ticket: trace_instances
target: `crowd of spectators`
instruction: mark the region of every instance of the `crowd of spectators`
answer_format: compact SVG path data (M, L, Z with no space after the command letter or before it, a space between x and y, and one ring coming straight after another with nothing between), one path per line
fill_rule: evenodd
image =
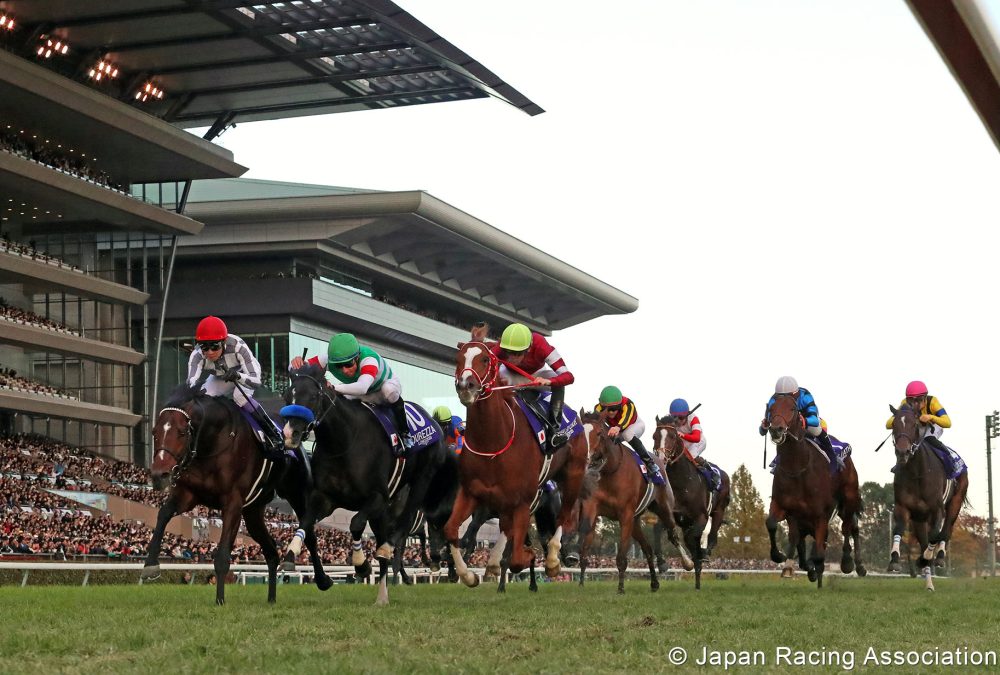
M79 400L77 396L73 396L64 390L22 377L17 375L17 371L11 368L7 368L0 366L0 389L7 389L15 391L22 391L49 396L75 400Z
M72 270L78 272L83 272L83 270L75 266L69 264L58 258L44 253L37 249L33 240L26 244L15 241L11 239L9 233L5 232L0 233L0 252L12 254L51 265Z
M16 155L102 187L124 194L129 194L127 186L116 183L107 172L96 168L91 160L82 155L78 157L71 151L66 151L58 144L53 145L51 140L40 141L26 130L17 130L10 125L1 125L0 130L0 150Z
M7 321L29 325L57 332L79 336L79 333L71 330L63 324L54 321L41 316L33 312L19 308L9 304L4 297L0 297L0 318Z

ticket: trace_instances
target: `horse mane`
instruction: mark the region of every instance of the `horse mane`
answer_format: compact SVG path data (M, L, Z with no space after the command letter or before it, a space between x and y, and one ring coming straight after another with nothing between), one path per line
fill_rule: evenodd
M197 398L207 396L201 387L201 385L193 386L184 381L179 384L168 396L164 407L178 407Z
M290 376L297 376L301 375L308 376L321 380L325 379L325 368L317 364L306 362L303 366L290 372Z

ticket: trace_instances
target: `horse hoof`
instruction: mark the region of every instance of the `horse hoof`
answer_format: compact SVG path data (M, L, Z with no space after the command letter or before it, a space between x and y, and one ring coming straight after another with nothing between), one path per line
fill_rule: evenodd
M404 585L413 585L414 581L412 577L408 576L403 576L402 579Z
M841 570L843 574L849 574L854 571L855 567L853 560L848 558L841 561Z
M224 598L217 598L216 601L217 606L224 606L225 602Z
M652 582L650 588L651 592L656 592L659 590L660 586L658 582Z
M558 577L561 572L561 565L557 562L554 566L550 566L546 562L545 570L546 576L550 578L554 578Z
M901 565L897 562L892 562L888 565L887 572L890 573L901 573Z
M785 563L788 557L780 552L771 552L771 559L773 563L780 564Z
M315 582L317 587L320 591L326 591L330 589L333 585L332 580L326 576L321 577L317 577Z
M157 563L156 565L152 565L146 566L142 569L140 576L143 580L154 580L159 578L160 574L160 567Z
M296 566L294 560L290 560L286 557L280 565L280 570L286 572L291 572L295 571Z
M574 553L568 553L564 558L565 564L570 567L579 567L580 558L578 554Z
M816 582L818 577L817 572L815 568L811 568L807 570L807 575L809 582Z
M501 571L500 565L491 563L485 567L484 574L485 577L494 578L499 578Z
M387 543L383 543L376 551L375 557L380 559L391 560L393 556L394 551L394 547Z
M430 566L429 567L430 571L435 574L439 572L441 568L439 564L435 563L432 562Z
M665 561L660 561L657 566L658 572L662 574L665 574L669 572L669 564Z
M619 595L625 595L625 591L624 588L618 588L617 593Z
M480 582L479 577L474 573L470 571L463 575L462 581L466 586L470 588L474 588L478 586Z
M360 567L364 564L366 560L366 556L364 550L353 550L351 558L351 562L354 567Z
M867 570L865 566L859 563L856 567L856 572L859 577L865 577L867 574Z

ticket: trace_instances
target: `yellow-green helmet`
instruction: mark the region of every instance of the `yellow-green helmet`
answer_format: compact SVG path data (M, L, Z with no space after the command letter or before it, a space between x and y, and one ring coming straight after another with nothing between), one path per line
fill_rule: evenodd
M328 364L335 365L347 363L358 357L360 353L360 346L358 341L354 335L349 333L341 333L331 338L328 347Z
M435 408L432 414L433 414L434 419L441 423L451 422L452 414L448 407L442 405Z
M502 332L500 343L500 347L505 350L511 352L522 352L526 350L531 346L532 340L532 335L530 329L525 325L518 323L512 323Z
M603 388L599 397L599 403L603 406L612 405L620 403L623 398L621 390L618 387L609 385Z

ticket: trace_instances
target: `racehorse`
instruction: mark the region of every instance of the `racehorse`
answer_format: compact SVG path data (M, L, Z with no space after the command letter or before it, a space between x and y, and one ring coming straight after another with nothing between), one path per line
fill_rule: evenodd
M920 423L920 412L905 405L898 409L889 405L894 418L892 429L896 458L894 473L894 488L893 535L901 537L911 521L913 532L920 544L921 555L919 565L929 579L929 568L933 559L936 566L943 566L947 545L967 494L969 478L966 470L953 481L948 479L943 462L938 458L924 438L925 425ZM888 570L892 572L900 571L899 551L894 543Z
M712 491L694 463L686 455L683 442L669 418L656 417L657 424L653 437L654 449L663 455L668 480L673 490L675 501L675 516L684 533L685 544L694 556L696 590L700 588L700 580L703 563L709 558L717 542L718 531L722 524L730 499L730 480L728 474L720 469L722 487L717 494Z
M776 533L779 522L787 518L790 556L794 550L798 553L800 567L807 571L809 580L817 582L817 587L821 588L825 560L828 526L835 512L842 520L843 550L840 569L846 574L856 569L860 577L867 573L858 556L860 552L858 519L861 509L857 474L850 456L844 459L845 467L836 475L831 475L829 464L819 449L805 439L806 427L804 419L798 410L795 396L790 394L776 394L770 412L768 431L777 448L778 462L774 475L769 513L766 523L771 545L771 559L778 564L788 559L776 547ZM813 536L814 544L811 559L806 559L804 537ZM855 551L853 558L850 541L853 537Z
M669 482L661 486L647 482L632 456L632 452L607 435L608 427L600 413L588 413L581 410L580 414L588 444L590 457L588 475L597 474L596 490L585 498L581 498L578 532L582 541L580 553L580 585L583 586L588 554L593 539L597 516L608 518L620 522L620 534L616 560L618 571L618 594L624 594L624 583L631 538L639 544L647 560L650 572L650 589L657 592L659 585L652 549L642 530L639 518L646 508L656 514L666 530L671 541L681 552L685 568L690 570L694 565L677 538L674 516L674 495Z
M301 416L288 414L284 431L287 443L297 448L310 430L315 433L315 446L312 458L313 484L300 525L301 532L294 537L286 554L286 562L298 555L304 534L306 544L315 539L314 525L339 507L364 513L376 538L379 567L379 588L377 604L389 604L386 580L395 547L404 542L436 469L444 459L446 449L440 440L404 458L394 458L391 443L379 421L360 401L339 396L327 383L322 367L308 363L290 374L291 384L284 394L287 405L308 408L314 418L311 422ZM351 559L357 568L364 565L364 555L357 547ZM312 556L317 580L325 576L318 557ZM360 543L360 532L352 532L356 542ZM404 494L400 494L399 487L410 486ZM402 500L402 505L394 510L397 498Z
M468 586L478 586L479 578L467 568L462 556L458 534L459 526L481 505L498 514L502 532L509 548L503 559L505 567L516 573L534 563L534 552L525 546L532 510L539 500L542 483L551 478L560 488L562 503L556 522L556 531L546 544L545 570L549 577L556 577L560 570L561 536L570 519L581 488L587 456L586 439L579 432L549 457L543 454L523 412L513 398L513 391L498 382L499 361L486 343L474 341L459 345L456 361L455 384L459 399L467 408L465 446L459 458L460 484L453 511L445 527L445 538L449 542L452 558L460 578Z
M297 514L305 513L305 493L298 466L286 466L286 460L274 461L265 458L259 448L255 432L230 399L205 395L199 383L193 387L183 384L172 393L165 407L159 411L153 430L154 450L151 472L155 488L162 489L169 483L171 489L167 500L159 510L142 574L142 578L156 578L159 574L158 559L165 527L176 514L183 513L198 505L222 509L222 531L214 561L216 577L216 603L222 606L225 601L225 582L230 566L231 553L242 516L249 534L261 547L268 566L268 602L274 603L276 596L276 573L280 557L275 543L265 525L265 508L276 493L287 500ZM324 574L316 583L327 588L332 582ZM308 546L317 561L315 539Z

